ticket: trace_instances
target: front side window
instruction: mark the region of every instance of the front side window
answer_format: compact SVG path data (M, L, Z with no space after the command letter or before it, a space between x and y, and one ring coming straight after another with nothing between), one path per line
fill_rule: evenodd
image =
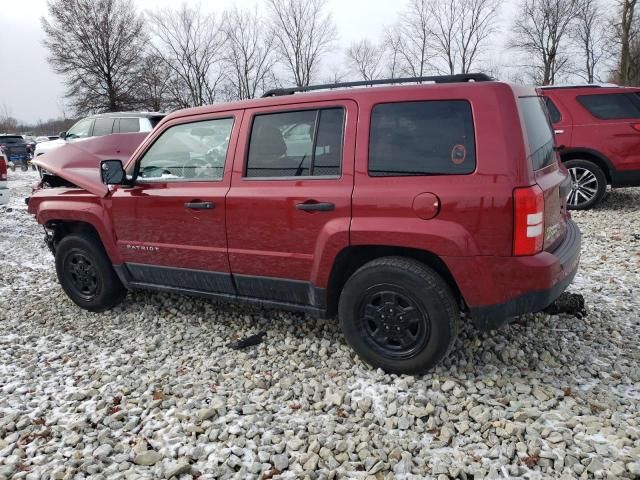
M553 101L548 97L544 97L548 112L549 112L549 116L552 123L556 123L560 122L561 118L561 114L559 110Z
M329 108L327 109L297 111L258 115L253 119L245 177L285 177L340 176L342 151L344 116L344 108Z
M467 101L457 100L425 101L381 104L374 107L371 119L369 150L369 176L395 176L457 174L467 174L475 171L475 142L471 106Z
M154 142L141 159L138 169L138 179L143 181L190 180L220 180L223 176L226 156L233 125L233 118L224 118L176 125L169 128Z
M113 129L114 119L112 118L97 118L95 122L92 135L95 136L102 136L107 135L112 133Z
M636 93L617 93L615 94L606 94L584 95L577 97L578 102L594 116L597 118L606 120L621 119L635 119L640 118L640 99Z
M83 138L89 137L94 120L92 119L85 119L81 120L75 124L68 130L66 134L66 138L74 139Z

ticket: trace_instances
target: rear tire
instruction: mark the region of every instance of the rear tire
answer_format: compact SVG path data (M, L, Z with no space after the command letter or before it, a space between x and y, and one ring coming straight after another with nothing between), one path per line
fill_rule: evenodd
M102 312L120 303L126 295L126 291L116 274L100 242L93 234L70 234L62 239L57 245L55 258L57 275L62 288L72 301L82 308L94 312Z
M380 368L390 373L407 374L423 373L434 367L446 356L457 335L459 312L456 300L448 285L434 270L415 260L399 257L386 257L369 262L355 272L347 281L341 293L338 308L340 323L347 342L362 359L373 367Z
M605 174L599 166L588 160L575 159L567 161L564 164L571 176L572 188L567 198L567 208L573 210L586 210L591 208L600 203L606 194L607 182Z

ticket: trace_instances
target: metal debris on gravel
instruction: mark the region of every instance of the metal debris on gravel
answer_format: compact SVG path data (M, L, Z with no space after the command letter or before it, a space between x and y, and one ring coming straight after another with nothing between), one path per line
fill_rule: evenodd
M280 478L433 479L512 478L637 478L640 474L640 292L640 243L633 237L640 232L640 189L614 190L597 209L573 214L583 232L582 266L570 291L584 296L585 316L537 314L521 318L519 322L495 332L481 333L464 324L453 352L433 373L419 377L389 375L363 365L345 343L335 320L316 320L297 314L158 293L132 292L121 306L100 315L80 310L65 296L56 279L53 258L42 242L42 230L26 211L23 199L36 179L34 172L10 172L11 206L0 213L0 478L35 479ZM268 332L268 342L242 351L226 347L230 337L243 338L260 329Z

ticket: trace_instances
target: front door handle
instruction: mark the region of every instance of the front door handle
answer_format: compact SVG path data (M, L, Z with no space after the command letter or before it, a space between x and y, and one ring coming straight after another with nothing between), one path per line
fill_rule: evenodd
M307 202L296 204L296 209L304 211L321 211L326 212L335 210L335 206L333 203L327 202L305 201Z
M196 210L206 210L213 209L216 205L212 202L208 202L195 201L191 202L186 202L184 205L186 208Z
M562 134L564 133L564 129L555 129L554 132L556 134Z

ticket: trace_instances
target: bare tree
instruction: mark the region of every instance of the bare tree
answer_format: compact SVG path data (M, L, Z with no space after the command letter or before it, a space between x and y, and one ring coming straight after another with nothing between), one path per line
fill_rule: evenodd
M432 0L430 4L430 18L432 23L433 49L436 55L446 67L438 69L450 74L461 73L469 73L473 67L482 48L494 31L497 17L496 13L498 5L497 0Z
M224 38L218 22L214 15L202 13L200 7L190 7L184 2L177 10L165 9L148 14L153 34L152 49L171 71L170 89L177 104L181 107L197 106L213 103L222 77L220 70Z
M235 7L225 14L223 21L226 44L224 57L231 98L236 99L250 99L255 97L259 91L265 90L267 84L272 85L271 78L275 57L271 54L274 41L271 31L267 29L263 19L259 17L257 10L240 10Z
M397 25L385 29L382 46L384 51L382 52L385 64L386 74L391 78L396 78L401 74L402 64L402 59L401 55L402 47L402 37L399 26Z
M433 69L432 60L434 57L432 40L430 0L410 0L405 11L401 14L398 26L398 32L400 39L399 51L401 60L401 67L402 73L415 77L424 76L428 70Z
M521 0L519 14L516 18L512 30L511 47L518 50L527 55L530 60L526 67L531 68L534 81L543 85L553 84L559 75L567 68L570 57L567 48L568 34L571 26L577 19L579 7L579 2L575 0Z
M137 12L131 0L49 0L48 5L48 15L41 20L45 35L44 44L49 51L48 61L57 73L64 75L71 105L78 114L105 111L119 111L135 104L136 79L139 72L139 66L146 39L142 18Z
M151 53L144 58L142 65L142 70L138 82L139 93L138 96L141 108L156 111L164 111L169 110L175 107L171 92L172 73L170 69L164 61L157 54Z
M383 48L374 44L366 38L351 44L346 53L348 63L352 70L356 72L365 80L372 80L380 77L381 70L382 56Z
M637 37L636 16L635 8L638 0L617 0L619 15L619 19L614 21L614 38L619 39L620 51L618 70L616 80L623 85L627 85L631 84L633 64L632 58L633 54L632 50Z
M606 29L606 24L599 0L580 0L579 8L577 18L573 32L573 36L582 53L583 59L583 66L576 69L576 73L589 83L593 83L596 79L598 69L607 52Z
M13 133L16 129L18 123L16 119L12 116L10 108L3 101L0 105L0 133Z
M323 55L328 52L336 37L337 31L330 14L325 12L326 0L266 0L269 6L271 19L271 26L275 41L275 47L280 61L290 73L296 86L308 86L317 73L318 67Z

